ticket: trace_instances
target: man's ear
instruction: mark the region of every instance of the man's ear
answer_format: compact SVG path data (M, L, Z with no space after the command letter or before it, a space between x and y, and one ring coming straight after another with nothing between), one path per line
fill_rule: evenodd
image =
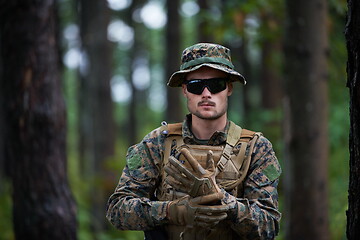
M185 97L186 97L186 92L187 92L186 88L186 84L182 84L182 92Z
M228 96L231 96L233 91L233 84L234 83L230 82L228 84Z

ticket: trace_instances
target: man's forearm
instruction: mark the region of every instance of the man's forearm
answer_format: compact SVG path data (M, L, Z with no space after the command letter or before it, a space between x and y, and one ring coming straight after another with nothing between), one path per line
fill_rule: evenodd
M166 214L166 207L168 203L167 201L151 201L146 198L137 198L126 196L124 196L120 193L114 193L110 198L107 213L107 217L110 222L117 228L121 230L145 230L152 229L157 226L167 223Z
M251 232L251 237L245 239L272 239L278 234L279 228L280 213L274 208L269 207L261 205L259 202L249 202L246 198L238 200L236 209L237 213L235 219L232 219L231 224L232 229L236 232L241 236L247 236Z

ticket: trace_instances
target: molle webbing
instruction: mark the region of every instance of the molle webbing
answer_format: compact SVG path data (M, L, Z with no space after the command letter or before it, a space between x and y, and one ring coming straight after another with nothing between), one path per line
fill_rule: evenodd
M230 159L231 161L231 154L233 150L233 149L240 139L242 128L236 125L232 122L230 122L230 124L226 142L222 155L218 163L217 164L217 169L218 173L223 171L225 167L229 162ZM241 163L235 160L234 162L233 160L234 167L240 167ZM241 159L237 158L235 159L239 160Z
M176 124L171 124L163 125L160 130L161 132L166 131L168 135L166 140L165 141L164 160L163 159L164 164L166 164L168 160L169 155L170 156L173 143L176 143L178 146L180 142L182 146L183 143L182 132L182 123L174 123Z

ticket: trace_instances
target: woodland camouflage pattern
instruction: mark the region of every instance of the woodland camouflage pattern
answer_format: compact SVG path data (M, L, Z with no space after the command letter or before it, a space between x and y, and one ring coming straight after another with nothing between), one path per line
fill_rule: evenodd
M230 50L229 49L216 44L210 44L202 43L187 48L183 51L181 60L182 64L187 63L193 60L201 58L210 56L213 58L222 58L226 60L232 65L231 60L230 54Z
M158 201L156 195L156 191L159 185L162 168L162 161L161 157L164 150L164 141L167 136L160 133L160 127L151 132L139 143L129 148L126 158L127 164L124 169L118 185L108 201L107 216L108 220L117 228L121 230L150 230L168 224L166 216L166 208L169 201ZM248 175L245 179L243 185L243 192L236 196L236 202L231 202L230 195L222 189L225 194L224 203L229 204L235 204L235 208L228 212L228 218L218 224L226 225L232 232L233 239L246 239L250 240L259 239L273 239L277 234L279 230L279 223L281 215L278 209L278 195L277 191L278 179L281 173L281 169L270 142L266 138L262 136L258 140L252 153L251 163ZM182 134L186 144L199 144L192 134L188 127L189 118L183 122ZM218 145L225 144L229 123L224 132L216 132L209 141L208 145Z

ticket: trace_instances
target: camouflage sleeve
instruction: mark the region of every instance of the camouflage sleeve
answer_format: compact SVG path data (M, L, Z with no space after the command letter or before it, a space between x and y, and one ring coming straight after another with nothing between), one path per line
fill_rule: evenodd
M115 227L121 230L148 230L162 224L166 223L166 211L167 201L154 201L154 192L156 188L157 180L159 173L159 166L161 157L159 140L161 140L158 134L154 131L144 138L142 142L129 148L126 158L127 163L123 171L117 187L114 192L110 197L108 201L107 212L106 217Z
M278 180L281 173L281 168L273 150L271 143L264 137L260 137L258 140L252 153L251 164L248 175L244 183L244 196L240 198L237 198L236 211L237 213L231 222L232 228L244 239L252 240L257 239L273 239L278 233L281 214L278 210L278 195L277 190Z

